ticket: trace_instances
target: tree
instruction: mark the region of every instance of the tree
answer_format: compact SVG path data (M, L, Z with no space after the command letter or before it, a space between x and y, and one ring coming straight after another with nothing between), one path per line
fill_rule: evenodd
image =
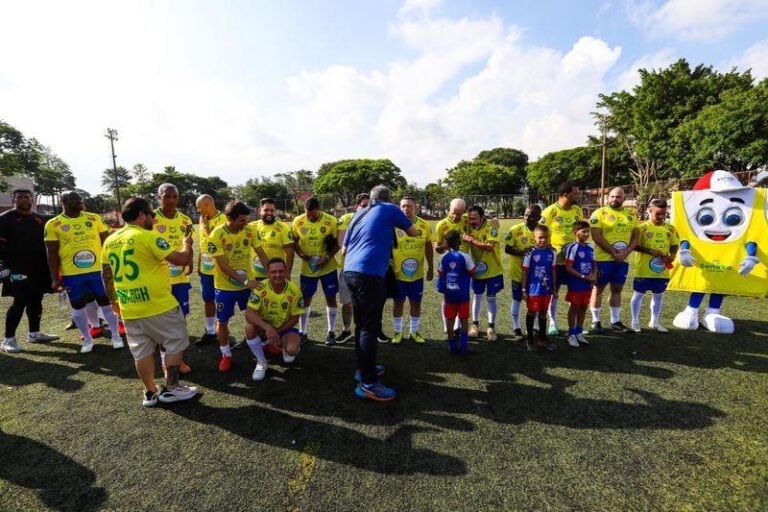
M247 180L245 184L238 187L238 198L244 201L253 207L258 207L262 198L270 197L276 201L278 209L289 210L292 206L291 195L287 188L281 183L266 177Z
M25 138L21 132L12 126L0 120L0 176L4 176L17 175L21 174L30 176L35 173L39 165L41 156L37 147L30 141Z
M301 195L313 191L314 178L312 171L302 169L302 170L278 173L275 176L276 181L284 186L289 192L294 201L297 215L299 212L299 204L298 199Z
M44 147L36 140L32 139L32 144L40 155L39 164L33 172L27 174L35 183L38 201L45 196L50 196L52 200L51 204L55 207L58 201L58 197L63 191L75 189L76 184L76 180L68 165L48 147Z
M399 168L388 159L355 159L322 164L318 171L314 186L314 191L319 194L329 194L346 207L352 205L357 194L370 191L375 185L384 185L393 190L406 185L406 181Z
M522 151L511 148L503 148L501 147L490 150L486 150L479 153L475 159L478 162L486 162L501 166L511 175L508 179L507 187L508 185L514 192L518 192L524 185L526 176L526 169L528 162L528 155Z
M151 176L148 168L143 163L137 163L132 168L130 172L134 180L135 190L135 195L146 198L151 197L153 192L149 187L149 183Z
M166 166L162 172L154 173L149 181L149 188L153 191L157 190L162 183L171 183L179 189L179 199L178 208L182 211L189 213L194 212L197 196L204 194L208 194L212 196L218 208L222 209L224 205L231 197L231 192L225 181L218 177L205 177L177 171L174 166Z
M129 171L123 166L118 166L115 173L115 169L108 168L103 171L101 183L103 188L104 189L113 193L115 192L116 187L123 189L131 184L131 176Z

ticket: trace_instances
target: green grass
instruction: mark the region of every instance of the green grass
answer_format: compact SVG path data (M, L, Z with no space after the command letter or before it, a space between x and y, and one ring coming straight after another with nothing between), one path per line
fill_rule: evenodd
M719 337L706 332L593 337L591 347L570 351L561 337L558 353L527 353L520 342L476 343L477 355L468 361L450 358L443 344L438 295L428 283L421 332L431 340L425 345L380 346L380 360L388 366L386 381L401 393L395 402L384 405L359 401L353 394L354 351L352 345L330 348L312 342L300 355L294 369L272 365L267 380L256 385L249 380L253 365L248 351L235 351L235 369L223 377L216 372L217 350L214 346L191 347L186 358L194 370L189 379L205 391L196 401L143 410L139 400L139 386L128 350L114 351L103 339L91 355L80 355L75 331L62 331L69 318L51 296L45 301L44 330L62 335L61 341L38 346L24 344L25 352L17 355L0 354L0 510L423 510L765 510L768 505L768 397L766 390L768 327L763 300L728 298L724 310L736 320L737 334ZM669 292L662 317L667 326L685 303L686 295ZM201 334L202 310L196 281L189 334ZM509 289L500 296L499 332L509 334ZM325 313L311 319L311 338L324 339ZM385 331L391 333L391 307L385 310ZM232 334L242 334L242 318L234 320ZM323 299L317 295L314 310L323 311ZM17 334L26 338L26 319ZM648 322L646 301L642 322Z

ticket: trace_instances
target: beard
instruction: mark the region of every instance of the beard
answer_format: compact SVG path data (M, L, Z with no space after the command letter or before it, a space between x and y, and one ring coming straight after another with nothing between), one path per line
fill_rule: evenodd
M263 215L262 218L263 222L267 224L272 224L275 222L276 218L274 215Z

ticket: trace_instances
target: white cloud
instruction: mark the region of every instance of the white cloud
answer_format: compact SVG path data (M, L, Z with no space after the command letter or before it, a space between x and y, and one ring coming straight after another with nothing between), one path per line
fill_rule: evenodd
M618 77L616 81L616 89L631 92L634 87L640 83L639 69L656 70L667 67L677 59L674 49L667 48L655 53L644 55L634 62L623 72Z
M759 80L768 78L768 38L749 47L742 56L737 59L734 63L741 71L748 69L752 69L752 76Z
M411 14L421 12L419 13L425 14L433 10L441 4L443 0L406 0L401 7L398 14L402 17Z
M742 26L768 17L768 2L764 0L668 0L659 6L648 0L639 0L629 3L627 8L630 19L653 36L663 36L692 41L714 41L739 30Z

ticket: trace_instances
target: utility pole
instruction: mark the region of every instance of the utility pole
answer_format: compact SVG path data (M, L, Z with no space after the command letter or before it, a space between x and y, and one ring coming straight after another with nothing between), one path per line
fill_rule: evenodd
M607 169L607 143L606 126L606 122L603 118L602 127L603 142L602 145L602 157L601 178L600 201L600 206L604 206L604 197L605 181Z
M118 139L118 135L116 130L111 128L107 128L105 136L107 138L110 140L112 157L113 163L113 173L116 199L117 203L117 210L120 211L122 207L120 192L119 187L118 175L116 165L116 156L114 148L114 142Z

